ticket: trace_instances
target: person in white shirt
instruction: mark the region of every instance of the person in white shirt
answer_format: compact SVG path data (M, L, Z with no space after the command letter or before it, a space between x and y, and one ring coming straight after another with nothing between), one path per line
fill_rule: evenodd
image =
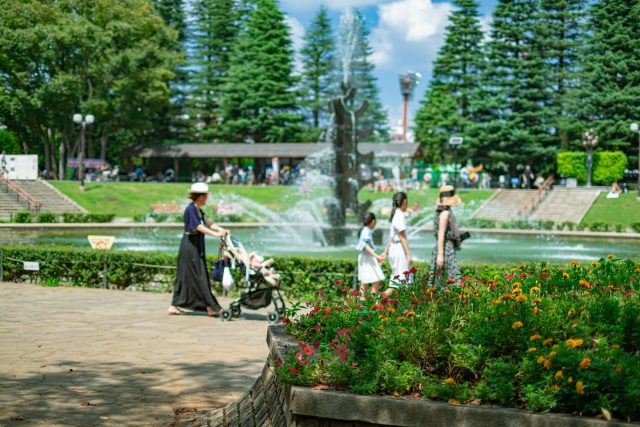
M409 284L412 280L412 276L409 272L412 263L412 259L407 238L406 213L408 205L408 199L406 193L399 192L393 195L393 205L391 214L390 233L390 238L384 251L383 256L388 257L391 269L389 288L386 293L391 294L394 289L405 284Z
M360 283L360 298L365 299L369 284L372 284L371 295L378 294L380 283L385 277L380 266L385 260L385 255L379 255L375 252L376 248L373 239L373 230L377 222L375 215L371 212L367 212L362 219L363 226L356 249L359 253L358 260L358 279Z

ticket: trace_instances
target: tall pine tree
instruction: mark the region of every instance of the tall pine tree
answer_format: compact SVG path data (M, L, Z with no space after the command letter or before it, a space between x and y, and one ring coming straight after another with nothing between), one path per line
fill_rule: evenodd
M483 62L481 45L483 38L478 10L477 0L457 0L453 2L457 8L451 15L445 33L445 41L434 63L433 75L421 106L416 115L416 137L425 147L425 154L430 161L441 161L450 136L463 136L469 139L466 130L468 123L473 120L471 102L479 87L479 75Z
M630 164L637 164L638 147L637 136L629 131L630 122L640 120L640 45L639 41L640 27L640 4L634 0L601 0L592 6L589 28L591 34L584 58L581 87L576 94L576 110L584 122L583 130L593 127L598 134L601 148L612 150L620 149L630 156Z
M588 10L586 0L540 0L540 13L538 21L538 37L544 56L547 80L552 89L553 100L549 107L555 119L555 139L561 148L567 148L571 141L580 142L581 127L575 115L570 113L571 101L569 97L570 92L577 87L579 80L579 58L584 47L585 35L585 22Z
M277 142L296 141L299 137L302 116L297 112L297 102L298 94L293 90L297 80L293 77L293 56L289 28L285 22L284 17L275 0L254 0L254 6L249 13L235 43L221 104L222 128L227 141Z
M552 103L551 90L546 80L544 58L541 47L536 37L536 26L539 15L539 0L499 0L494 12L491 39L487 46L487 63L482 74L482 90L472 106L474 116L477 121L469 132L472 136L470 143L471 154L474 160L493 165L504 164L511 174L515 174L519 165L532 164L536 170L545 173L554 168L556 147L552 134L554 125L551 111L548 107Z
M326 126L329 114L328 105L329 99L336 94L337 81L336 68L335 46L329 16L326 8L322 5L305 34L305 44L301 51L303 68L301 84L303 99L303 107L312 127L317 130L321 126Z
M353 105L359 106L366 99L369 104L367 111L358 121L358 128L364 133L364 140L368 140L378 142L388 139L389 135L387 111L386 113L380 100L379 91L377 84L377 78L372 74L375 68L368 58L372 55L372 50L368 38L370 33L360 12L356 10L357 21L359 25L357 37L357 42L351 64L351 84L357 90Z
M196 139L200 142L209 142L220 135L219 123L220 119L220 103L225 94L225 88L229 72L233 47L238 33L238 13L235 0L195 0L193 4L193 47L190 62L191 66L189 102L189 113L195 132Z

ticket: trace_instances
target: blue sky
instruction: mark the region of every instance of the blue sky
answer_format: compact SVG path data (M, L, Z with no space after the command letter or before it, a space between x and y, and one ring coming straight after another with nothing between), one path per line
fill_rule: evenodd
M378 79L382 103L388 110L391 124L395 124L402 118L402 100L399 90L398 75L409 70L421 73L423 78L416 90L410 106L411 118L424 94L431 71L431 64L443 40L443 33L453 6L451 2L436 0L279 0L281 6L291 27L295 48L300 48L305 29L310 23L320 6L324 4L329 10L334 23L334 29L338 27L340 14L349 6L357 7L362 13L371 32L370 41L374 51L371 59L376 67L375 74ZM483 27L488 28L492 11L497 0L480 0L480 11L482 18Z

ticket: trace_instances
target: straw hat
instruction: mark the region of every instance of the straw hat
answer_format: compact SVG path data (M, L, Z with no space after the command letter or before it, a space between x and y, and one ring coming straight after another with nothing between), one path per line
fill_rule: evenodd
M209 192L208 185L205 183L200 182L192 184L192 185L189 191L189 194L208 194Z
M462 202L458 195L455 194L455 188L449 185L445 185L440 188L439 193L439 197L436 201L436 204L440 206L454 206L462 203Z

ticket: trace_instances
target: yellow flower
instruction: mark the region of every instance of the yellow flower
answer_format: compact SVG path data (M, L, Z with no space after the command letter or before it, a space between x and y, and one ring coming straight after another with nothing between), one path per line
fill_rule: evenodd
M576 312L574 308L570 308L568 312L568 315L576 314L574 313Z
M551 369L553 365L551 360L546 360L544 364L544 367L549 370Z
M381 320L384 322L386 322L390 320L388 317L385 317Z
M522 290L519 288L514 288L512 292L513 295L518 295L522 293Z
M539 292L540 290L540 288L536 286L532 287L529 291L529 292L532 296L535 292Z
M405 327L399 329L400 334L401 333L405 333L408 332L407 328L403 328Z
M519 295L516 299L517 302L525 302L527 301L527 297L524 295Z
M577 381L576 384L576 390L577 394L582 395L584 394L584 386L582 382L583 381Z
M384 320L386 316L383 314L381 315L379 315L378 318L382 320L383 318Z
M548 354L550 355L548 355L550 359L554 358L557 354L557 352L553 351Z
M558 381L563 378L563 372L564 371L561 370L557 371L553 378L557 381Z
M512 326L513 329L518 329L522 327L523 325L523 323L519 321L517 321L513 323Z
M543 300L539 298L534 298L533 300L534 304L535 302L536 304L541 302Z
M567 278L568 279L570 277L568 273L567 272L563 272L563 274L562 272L563 278Z
M592 266L594 267L598 265L598 262L596 261L592 261L591 263L591 267Z
M530 341L534 341L539 339L543 337L542 336L538 334L537 334L530 336Z
M614 258L615 255L613 254L609 254L608 253L607 258L610 259Z
M456 382L454 378L450 377L448 378L443 382L446 384L451 385L456 384Z
M397 318L397 322L399 323L405 320L406 318L403 316L401 316Z
M536 314L540 312L540 308L536 306L535 308L534 306L533 313Z
M613 343L612 348L617 349L621 348L620 347L620 345L618 344L614 344Z
M493 304L499 305L501 302L501 300L499 298L495 300L494 299Z
M519 282L514 282L512 286L512 288L519 288L521 285L521 283Z
M407 317L411 317L415 315L415 312L411 311L410 310L407 314Z
M567 346L573 349L579 347L584 343L582 339L567 339L566 342Z
M569 376L567 380L567 381L569 384L573 383L573 377L571 376Z
M553 338L548 338L543 341L543 345L545 346L552 342L553 340Z
M586 357L581 361L580 366L581 369L585 369L589 368L591 361L591 359L587 357Z
M533 353L531 352L536 352L537 350L537 348L536 347L532 347L528 349L528 352Z
M588 289L589 287L590 289L592 285L587 281L583 279L582 278L579 282L579 284L583 286Z

